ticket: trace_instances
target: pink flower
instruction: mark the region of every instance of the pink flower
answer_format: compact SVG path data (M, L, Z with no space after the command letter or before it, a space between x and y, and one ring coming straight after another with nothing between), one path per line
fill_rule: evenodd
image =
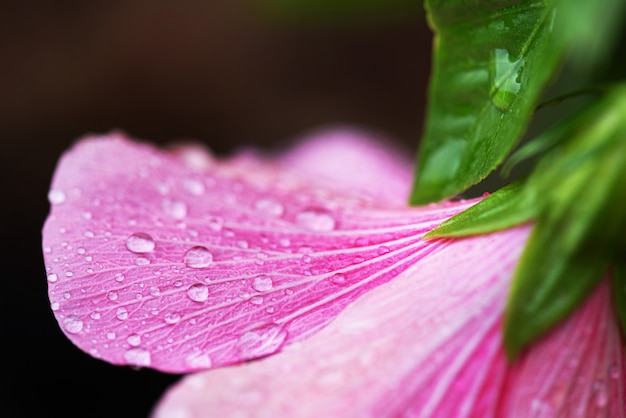
M250 150L226 161L218 161L196 146L184 146L167 153L116 135L82 140L61 159L49 196L53 208L44 228L44 250L52 309L64 332L82 350L111 363L151 367L168 372L191 372L281 353L252 363L196 373L171 390L154 412L156 416L324 416L445 416L624 416L623 349L609 308L607 288L603 285L577 313L510 367L504 358L500 338L502 314L513 269L527 237L528 226L464 240L422 241L422 236L444 220L472 205L475 200L407 209L404 203L411 177L410 163L350 131L322 133L284 156L270 161Z

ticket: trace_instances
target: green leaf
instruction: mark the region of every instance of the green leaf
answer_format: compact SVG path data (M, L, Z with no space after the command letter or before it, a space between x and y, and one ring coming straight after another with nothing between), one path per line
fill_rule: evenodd
M518 266L511 289L505 317L504 344L509 357L513 358L527 346L572 312L590 293L606 271L612 259L616 259L616 248L623 248L626 216L623 206L626 196L626 86L618 86L600 103L592 108L583 119L589 122L582 125L575 136L544 158L530 177L526 186L546 200Z
M448 237L461 237L489 233L504 229L521 224L530 220L538 214L538 207L536 198L529 193L524 192L522 179L502 188L468 209L449 219L425 235L423 239L430 239Z
M411 198L411 204L422 204L450 197L481 181L502 162L522 135L546 84L556 73L570 46L604 30L604 24L597 25L604 12L619 9L615 0L426 0L426 7L431 26L435 33L433 72L430 83L425 131L420 148L418 168Z

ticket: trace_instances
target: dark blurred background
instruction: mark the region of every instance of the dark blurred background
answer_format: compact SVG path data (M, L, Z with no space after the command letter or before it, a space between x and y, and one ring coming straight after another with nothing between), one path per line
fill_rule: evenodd
M309 9L293 8L287 0L226 0L190 1L139 0L77 1L0 1L0 167L1 223L2 343L4 350L0 415L7 417L102 417L147 416L158 398L179 376L112 366L92 358L75 348L60 331L49 307L39 233L48 211L47 191L58 156L79 136L119 129L133 136L162 144L193 137L222 155L245 143L270 148L282 147L310 129L337 124L354 125L385 134L413 156L421 130L430 57L431 35L425 23L419 0L389 0L387 7L378 9L375 1L337 1L329 10L315 5L334 3L305 1Z

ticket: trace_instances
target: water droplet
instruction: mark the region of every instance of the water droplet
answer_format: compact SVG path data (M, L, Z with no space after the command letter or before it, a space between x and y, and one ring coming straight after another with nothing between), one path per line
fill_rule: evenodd
M379 255L383 255L388 253L390 252L390 248L384 245L383 245L378 248L378 253Z
M172 218L178 220L182 220L186 217L187 213L187 207L185 203L180 201L176 201L168 199L164 199L162 204L162 208L165 213Z
M160 288L156 286L151 286L149 290L151 296L152 296L156 297L160 295Z
M88 212L83 212L81 215L83 219L88 220L92 219L92 213Z
M126 308L124 307L119 307L116 311L116 317L120 320L124 320L128 318L128 312Z
M241 353L242 358L254 358L276 352L284 343L287 337L287 332L282 329L280 325L271 324L255 330L244 333L239 339L237 343L239 349Z
M128 336L126 340L128 344L134 347L136 347L140 345L141 343L141 337L137 334L132 334Z
M212 217L208 219L207 224L210 229L216 232L218 232L222 230L223 226L223 219L218 217Z
M595 403L598 408L604 408L608 403L608 396L606 386L603 382L598 381L594 383L593 388L595 392Z
M56 274L52 273L47 275L47 280L51 283L53 283L57 281L58 277Z
M109 340L114 340L116 338L116 334L113 332L107 332L106 334L106 338Z
M77 253L83 255L81 254L85 254L86 250L84 249L86 248L80 247L78 248L77 249Z
M58 302L52 302L50 306L51 306L51 310L53 311L57 311L58 310L60 306Z
M83 330L83 321L78 318L79 317L73 316L67 316L63 321L63 325L66 331L71 334L76 334Z
M335 220L329 212L321 209L309 209L298 214L296 218L296 223L300 226L313 231L320 232L326 232L335 229L336 224Z
M284 208L282 204L278 201L274 199L270 198L262 198L255 203L255 208L263 214L267 216L274 217L278 217L282 216L284 212Z
M155 247L155 243L153 239L149 234L141 232L133 234L129 236L126 242L126 246L129 251L136 253L147 253L153 251Z
M87 230L89 231L85 231L84 236L88 238L93 238L95 236L94 232Z
M66 278L67 276L68 278L73 276L73 272L69 271L68 270L65 274Z
M521 75L524 65L525 60L521 58L512 61L509 53L506 49L496 48L491 55L490 66L491 94L493 104L504 113L508 110L517 96L521 88Z
M149 366L151 362L151 358L150 353L146 350L142 348L132 348L125 352L124 359L130 364L138 366Z
M290 239L284 237L279 239L279 244L280 246L285 248L290 246L291 244Z
M90 318L94 320L97 320L101 318L101 314L99 312L95 311L90 314Z
M368 245L369 244L369 240L368 239L363 237L360 237L355 240L355 246L359 246L359 247Z
M110 301L114 301L118 299L118 295L117 292L113 291L110 291L107 296Z
M259 296L255 296L250 299L250 303L254 304L255 305L259 305L263 303L263 297Z
M273 286L273 282L271 278L265 275L261 275L254 278L252 284L253 289L257 290L255 291L263 292L271 290Z
M190 299L196 302L203 302L208 299L209 291L207 286L201 283L197 283L189 287L187 294Z
M46 253L51 253L52 251L51 247L47 246L45 247L44 247L43 251Z
M202 246L195 246L190 249L185 253L184 258L184 262L187 267L194 268L202 268L206 267L211 264L213 260L213 256L211 252L206 248Z
M199 352L195 352L188 355L185 359L186 364L190 367L202 369L206 368L210 368L212 365L212 360L207 354Z
M353 264L357 264L361 263L365 260L364 257L360 256L357 256L353 258Z
M171 325L175 324L179 322L181 318L180 314L176 312L172 312L165 314L164 319L166 323Z
M48 195L48 199L50 203L56 205L61 204L65 201L66 197L65 193L61 190L55 189L53 189L49 191Z
M135 260L135 264L139 266L143 266L148 265L150 264L150 260L148 258L144 257L137 257Z
M238 247L243 249L247 249L249 246L248 242L245 240L240 240L236 242Z
M191 195L198 196L202 195L204 193L205 189L204 185L200 181L193 179L186 179L184 180L183 181L183 186Z
M341 285L345 284L346 280L346 276L340 273L337 273L330 277L330 279L331 283L339 285Z

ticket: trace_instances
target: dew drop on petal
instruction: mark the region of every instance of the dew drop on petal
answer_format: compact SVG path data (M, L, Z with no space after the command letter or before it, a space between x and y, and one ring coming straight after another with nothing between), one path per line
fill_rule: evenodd
M57 302L52 302L50 306L52 311L56 311L60 308L60 304Z
M50 274L48 274L47 279L50 283L53 283L57 281L58 277L56 274L52 273Z
M175 324L179 322L181 318L180 314L176 312L170 312L166 314L165 313L164 320L166 323L171 325Z
M199 181L195 179L185 179L183 182L183 186L187 192L188 192L192 195L196 196L200 196L204 193L205 189L204 185Z
M339 285L341 285L345 284L346 280L345 276L343 274L339 273L337 273L330 277L330 279L331 283Z
M126 246L129 251L136 253L147 253L153 251L155 247L155 243L153 239L149 234L141 232L133 234L129 236L126 242Z
M128 318L128 312L126 308L124 307L119 307L116 311L116 317L120 320L124 320Z
M63 326L66 331L71 334L76 334L83 330L83 324L82 320L75 316L67 316L63 321Z
M133 348L126 351L124 355L124 359L130 364L138 366L149 366L151 362L151 357L149 351L142 348Z
M139 266L144 266L150 264L150 260L148 258L144 257L137 257L135 260L135 264Z
M107 332L106 334L106 338L109 340L114 340L116 338L116 334L113 332Z
M250 299L250 303L254 304L255 305L259 305L263 303L263 297L259 296L255 296Z
M127 343L132 346L135 347L139 346L141 343L141 337L137 334L130 334L126 339Z
M151 286L149 290L150 295L156 297L160 295L160 288L156 286Z
M184 262L187 267L194 268L203 268L208 266L212 263L213 259L213 255L206 247L200 246L195 246L190 249L185 253L184 258Z
M165 213L170 217L177 220L182 220L186 217L187 213L187 208L186 204L180 201L176 201L168 199L164 199L162 204L162 208Z
M218 217L212 217L208 220L207 224L209 228L215 232L218 232L222 230L223 226L223 219Z
M48 194L48 198L50 203L56 205L63 203L65 201L66 197L65 193L61 190L55 189L51 189Z
M118 299L118 295L117 292L113 291L111 291L107 294L107 298L112 301L114 301Z
M383 255L388 253L390 252L390 248L384 245L383 245L378 248L378 253L379 255Z
M203 302L208 299L209 291L207 286L200 283L198 283L193 285L188 288L187 293L188 297L193 301L198 302Z
M101 314L99 312L95 311L90 314L90 318L94 320L97 320L101 318Z
M239 338L237 344L243 358L251 358L274 353L283 345L287 337L287 332L282 329L280 325L271 324L258 329L246 332Z
M199 352L195 352L188 355L185 359L186 364L190 367L195 368L210 368L212 365L212 361L210 357L206 354Z
M273 286L273 282L272 279L268 276L264 275L261 275L254 278L252 284L253 289L260 292L265 292L271 290Z
M274 217L278 217L282 216L284 212L284 208L282 204L278 201L274 199L270 198L262 198L255 203L255 207L258 211L267 216Z
M310 209L299 213L296 217L296 223L300 226L316 232L325 232L334 230L336 225L336 221L330 213L324 210L318 209Z

